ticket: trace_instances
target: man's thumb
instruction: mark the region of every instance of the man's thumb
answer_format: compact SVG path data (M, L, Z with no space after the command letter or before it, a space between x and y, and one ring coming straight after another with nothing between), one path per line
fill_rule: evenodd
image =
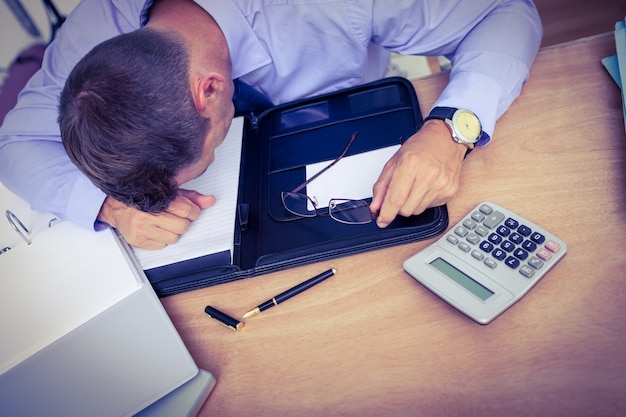
M216 201L215 196L211 195L205 195L198 192L194 190L190 190L180 189L179 193L190 200L195 204L202 209L208 208L214 205Z

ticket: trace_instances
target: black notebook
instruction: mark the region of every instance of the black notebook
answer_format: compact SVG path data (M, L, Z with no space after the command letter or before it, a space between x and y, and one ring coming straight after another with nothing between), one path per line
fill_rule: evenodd
M217 205L206 210L179 242L161 251L134 251L157 293L164 296L318 261L429 238L443 232L449 223L446 206L432 208L417 216L399 217L385 229L379 229L374 221L367 224L343 224L327 216L303 217L286 209L280 194L293 190L333 161L343 152L351 136L358 133L345 155L336 165L298 192L317 200L319 212L325 212L329 198L364 199L371 202L371 188L384 164L401 144L401 138L407 138L420 128L423 122L417 98L411 82L403 78L394 77L315 97L275 106L258 115L251 114L233 121L228 137L216 152L216 161L203 176L186 186L217 197ZM178 252L178 256L170 256L170 252Z

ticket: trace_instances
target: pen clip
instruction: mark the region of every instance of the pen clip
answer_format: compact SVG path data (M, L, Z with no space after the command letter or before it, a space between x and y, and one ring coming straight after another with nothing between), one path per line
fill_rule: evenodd
M9 210L6 210L6 215L7 219L13 228L29 246L32 242L29 236L30 232L18 217L14 213Z

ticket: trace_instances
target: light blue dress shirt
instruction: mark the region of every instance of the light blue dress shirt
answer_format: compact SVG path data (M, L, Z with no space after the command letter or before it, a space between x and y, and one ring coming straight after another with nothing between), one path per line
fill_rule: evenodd
M336 90L380 78L386 68L389 52L419 55L447 55L452 63L450 81L435 105L470 108L479 116L485 131L491 135L497 118L504 113L519 94L538 49L542 34L541 22L532 1L519 0L196 0L198 4L211 14L224 32L233 62L233 78L240 78L264 93L276 104ZM147 23L147 12L153 1L137 0L82 0L70 15L46 52L41 70L35 74L21 94L16 108L7 115L0 131L0 181L31 203L32 209L47 211L92 229L105 196L74 167L63 150L57 119L58 99L66 78L76 63L97 44L108 38L140 28Z

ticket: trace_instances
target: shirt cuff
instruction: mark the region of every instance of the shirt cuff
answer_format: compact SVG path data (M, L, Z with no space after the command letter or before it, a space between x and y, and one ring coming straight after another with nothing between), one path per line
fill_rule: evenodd
M79 175L73 187L65 212L67 218L83 227L93 230L102 230L104 223L97 221L97 217L106 197L104 193L96 187L85 177L81 175Z
M477 115L481 123L483 131L489 135L489 139L480 141L479 146L483 146L489 143L495 127L496 119L507 109L499 109L500 100L498 99L505 93L497 82L483 74L471 72L458 72L450 81L433 107L444 107L465 108L470 110Z

